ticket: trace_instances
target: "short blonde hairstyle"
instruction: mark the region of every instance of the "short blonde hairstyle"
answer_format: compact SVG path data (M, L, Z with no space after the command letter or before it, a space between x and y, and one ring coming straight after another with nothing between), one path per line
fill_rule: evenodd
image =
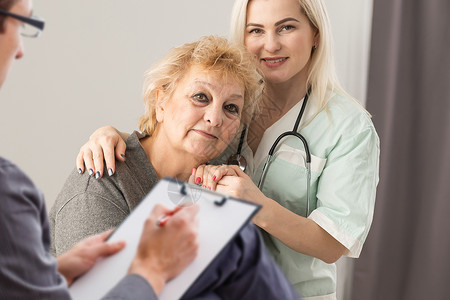
M171 49L167 55L161 61L151 68L145 73L144 94L145 113L140 119L138 125L139 130L144 133L150 135L154 132L157 124L156 115L156 101L158 91L163 91L164 98L160 101L167 101L171 97L177 86L177 84L188 72L192 66L198 66L206 70L218 72L225 81L228 78L234 79L240 82L244 88L244 104L241 113L241 125L249 123L254 113L257 108L262 90L262 74L257 67L252 57L242 44L237 45L230 42L225 38L214 36L206 36L193 43L188 43L176 48Z
M332 32L327 10L323 0L296 0L299 1L301 13L307 17L312 27L320 35L316 49L312 49L310 70L308 76L305 89L311 86L311 101L317 101L321 109L325 108L328 101L334 92L343 95L357 102L354 98L349 95L341 86L336 73L334 56ZM244 40L246 27L247 9L248 3L253 0L235 0L232 12L230 28L230 40L236 43L244 44Z

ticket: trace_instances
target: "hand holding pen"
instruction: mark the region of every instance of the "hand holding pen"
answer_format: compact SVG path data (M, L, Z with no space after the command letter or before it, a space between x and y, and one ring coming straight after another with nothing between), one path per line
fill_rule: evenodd
M157 220L156 225L160 227L164 227L164 226L170 218L171 217L177 212L181 210L184 207L182 206L177 206L171 211L167 212L164 214Z
M198 205L192 205L184 207L177 207L171 210L161 204L155 204L155 206L144 224L143 230L136 255L129 269L129 273L139 274L149 281L157 294L161 292L166 282L178 275L186 266L190 264L197 255L198 247ZM164 225L157 225L162 216L170 217L161 223Z

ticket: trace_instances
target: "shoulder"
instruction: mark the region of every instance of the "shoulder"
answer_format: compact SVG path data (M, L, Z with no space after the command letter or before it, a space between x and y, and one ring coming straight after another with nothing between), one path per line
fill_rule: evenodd
M335 94L328 102L326 108L330 113L333 118L336 122L345 122L343 123L352 122L357 122L364 126L368 125L373 126L370 115L369 114L360 103L343 95L339 94Z
M140 139L144 138L147 136L136 131L134 131L128 138L125 142L126 142L126 147L125 159L126 157L125 163L121 163L116 160L117 165L118 163L118 168L123 168L127 167L137 171L146 168L150 167L150 162L149 162L145 151L140 143Z
M312 122L316 124L320 124L320 127L327 131L335 137L344 136L353 136L358 135L364 132L371 135L376 139L379 139L369 113L365 110L363 106L355 100L349 98L344 95L335 93L329 100L326 106L316 117ZM323 125L327 123L327 127Z
M120 188L116 182L117 176L113 178L108 176L105 174L103 178L95 179L95 177L91 176L86 172L83 174L79 174L75 168L68 177L63 187L57 197L50 213L52 218L62 210L67 210L71 207L77 207L73 205L68 205L76 201L86 202L85 205L89 205L93 208L98 207L102 207L108 202L117 206L126 212L128 210L124 201L119 201L123 198ZM123 171L118 173L126 176ZM87 203L88 199L95 200Z
M0 201L0 206L7 205L17 204L19 200L25 200L34 202L35 205L41 206L45 206L42 194L29 177L18 167L13 163L2 157L0 157L0 193L2 197L2 201ZM12 200L14 201L7 201Z
M379 147L379 138L370 116L363 106L354 100L340 94L334 94L327 103L325 108L319 112L309 124L304 129L305 138L307 138L311 148L315 155L323 158L327 157L332 153L339 153L339 149L344 153L353 149L370 149L376 152ZM364 144L368 145L364 147L359 147Z
M118 186L108 177L96 179L88 174L79 174L75 169L69 176L51 209L49 214L52 242L51 251L53 255L60 255L69 249L79 241L91 235L99 233L116 226L128 215L129 210Z
M10 180L18 180L32 184L32 183L28 176L18 167L15 164L8 160L2 157L0 157L0 177L1 179L0 184L9 179Z

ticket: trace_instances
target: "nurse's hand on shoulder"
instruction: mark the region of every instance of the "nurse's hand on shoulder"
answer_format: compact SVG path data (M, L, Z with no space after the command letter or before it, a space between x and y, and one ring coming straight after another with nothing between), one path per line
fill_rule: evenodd
M92 176L101 177L103 176L104 164L105 160L106 165L109 175L115 174L115 159L121 161L125 161L125 155L126 145L124 141L129 135L125 133L121 133L115 128L111 126L105 126L98 129L90 136L89 141L82 146L77 156L76 163L77 169L80 174L85 172L85 170Z

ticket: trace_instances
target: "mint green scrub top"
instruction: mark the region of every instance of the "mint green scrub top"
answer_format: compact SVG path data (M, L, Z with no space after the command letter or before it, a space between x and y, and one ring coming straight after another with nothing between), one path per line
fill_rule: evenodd
M309 101L299 131L307 140L312 157L311 167L310 210L309 218L315 222L348 249L345 256L358 258L372 222L379 166L379 140L371 119L359 104L342 96L335 94L329 101L326 108L320 111L313 101ZM295 137L287 137L277 148L268 169L262 189L264 194L298 215L306 216L306 170L304 160L305 154L302 142ZM302 297L317 300L336 299L336 264L328 264L319 259L296 252L262 229L263 238L270 252ZM278 136L283 132L292 130L303 100L300 101L282 118L267 129L253 158L245 154L253 181L258 184L264 163L270 148Z

